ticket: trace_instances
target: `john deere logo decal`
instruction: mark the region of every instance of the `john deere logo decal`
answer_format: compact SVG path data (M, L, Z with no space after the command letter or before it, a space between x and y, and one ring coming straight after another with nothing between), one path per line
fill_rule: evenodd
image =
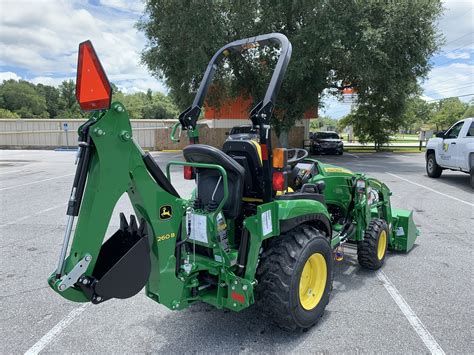
M166 206L161 206L160 209L159 213L160 215L160 219L168 219L172 217L172 209L170 205L164 205Z
M446 153L447 152L449 148L449 144L447 143L443 143L443 149Z

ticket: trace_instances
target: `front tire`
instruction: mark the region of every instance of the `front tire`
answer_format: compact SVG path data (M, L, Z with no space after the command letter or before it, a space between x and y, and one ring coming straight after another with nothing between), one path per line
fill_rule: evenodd
M435 154L431 153L427 155L426 164L426 171L428 176L432 178L438 178L441 176L442 172L442 168L438 165L436 161Z
M470 171L470 182L471 188L473 188L474 190L474 168L471 168Z
M259 282L257 289L257 299L263 309L281 328L291 331L308 328L314 325L322 315L329 300L332 287L333 264L332 251L329 241L323 233L312 227L303 224L275 238L262 256L261 262L257 272L257 278Z
M387 224L383 219L373 219L370 223L364 234L364 238L358 245L357 251L359 264L363 267L373 270L377 270L383 265L385 258L388 245L389 235Z

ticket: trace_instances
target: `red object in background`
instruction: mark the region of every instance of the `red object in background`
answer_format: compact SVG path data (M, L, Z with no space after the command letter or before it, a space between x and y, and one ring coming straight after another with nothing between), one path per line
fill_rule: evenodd
M234 99L229 99L223 102L218 108L205 104L205 110L204 117L207 119L249 119L249 112L251 108L252 100L251 98L245 98L241 96Z
M86 41L79 44L79 50L76 83L76 98L82 110L87 111L108 109L111 103L112 89L104 70L90 41Z
M355 93L355 90L351 87L346 87L342 89L342 94L345 95L351 95Z
M205 103L204 118L209 119L249 119L249 112L252 107L252 98L245 98L244 96L240 96L233 99L229 99L222 102L220 107L216 107L210 106ZM306 111L303 118L306 119L317 118L318 116L317 109L316 107Z
M278 191L283 191L287 189L287 177L285 173L281 171L274 171L272 180L273 190Z
M184 179L186 180L190 180L194 179L193 172L193 168L190 166L185 166L183 167Z

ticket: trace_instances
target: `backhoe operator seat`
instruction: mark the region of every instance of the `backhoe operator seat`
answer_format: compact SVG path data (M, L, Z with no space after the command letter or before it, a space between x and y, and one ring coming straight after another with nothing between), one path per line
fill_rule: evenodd
M257 198L262 198L262 193L263 179L262 175L263 171L261 158L259 152L259 147L257 142L246 140L237 140L233 141L228 141L223 144L223 152L230 156L242 166L245 170L244 197Z
M230 157L217 148L208 145L198 144L191 144L183 149L183 156L187 162L221 165L225 169L228 179L228 188L229 196L223 208L225 216L229 218L236 218L240 215L245 174L245 169ZM219 180L220 175L219 170L200 168L195 170L198 174L197 179L198 196L205 207L212 200L212 196ZM219 204L223 197L223 180L218 185L214 199Z

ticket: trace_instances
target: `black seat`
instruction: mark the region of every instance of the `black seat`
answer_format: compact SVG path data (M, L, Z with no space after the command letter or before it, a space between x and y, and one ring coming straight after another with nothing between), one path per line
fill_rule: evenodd
M184 148L183 155L187 162L213 164L221 166L225 169L228 179L228 186L229 196L223 208L226 217L233 218L237 218L240 214L245 172L243 167L230 157L218 149L211 146L200 144L193 144ZM200 168L195 170L198 174L197 179L198 196L203 206L207 206L212 199L212 196L219 180L220 175L219 170ZM223 197L223 183L221 180L215 194L214 199L219 204Z
M244 167L245 171L244 196L246 197L261 198L262 194L263 179L262 174L262 163L255 143L251 141L241 140L237 141L228 141L223 144L223 152L230 156L242 166Z

